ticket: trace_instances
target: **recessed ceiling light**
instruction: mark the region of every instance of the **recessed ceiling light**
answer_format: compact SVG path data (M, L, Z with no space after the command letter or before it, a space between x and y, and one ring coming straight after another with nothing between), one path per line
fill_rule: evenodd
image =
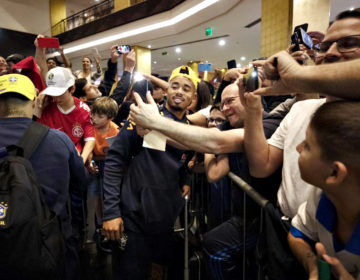
M87 13L84 13L84 16L87 17Z
M157 61L152 62L155 64L157 64Z
M182 58L178 58L179 62L181 59Z
M238 67L236 68L238 68L242 67L241 66L240 62L239 64L238 62L236 66Z
M226 41L222 39L222 40L219 41L219 45L222 46L224 46L226 43Z
M354 7L352 7L348 10L353 11L354 9Z
M246 59L247 58L243 56L239 59L241 59L241 61L245 61Z
M176 53L180 53L181 52L181 48L177 47L175 50Z
M149 48L151 48L151 45L146 46Z

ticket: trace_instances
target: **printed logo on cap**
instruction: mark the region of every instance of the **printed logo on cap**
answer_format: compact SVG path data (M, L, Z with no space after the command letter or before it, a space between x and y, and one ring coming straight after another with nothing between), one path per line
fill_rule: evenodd
M16 82L17 80L17 78L15 77L9 77L9 82Z
M48 75L48 79L51 80L54 78L54 75L55 74L51 73Z

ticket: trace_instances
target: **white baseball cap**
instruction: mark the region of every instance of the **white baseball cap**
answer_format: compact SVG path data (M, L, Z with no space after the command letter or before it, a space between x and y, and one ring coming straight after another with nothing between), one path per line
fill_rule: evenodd
M69 69L62 67L56 67L52 69L46 74L46 82L47 88L40 93L43 94L51 96L59 96L65 93L67 89L75 84L75 79L73 75Z

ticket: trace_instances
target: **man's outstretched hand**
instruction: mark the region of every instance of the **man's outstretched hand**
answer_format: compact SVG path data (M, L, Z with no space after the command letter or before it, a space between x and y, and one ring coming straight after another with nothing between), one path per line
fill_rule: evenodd
M134 95L135 100L137 105L133 104L130 107L130 116L133 121L138 125L144 128L148 128L150 129L154 128L156 122L160 120L161 118L157 105L151 95L149 91L148 91L146 95L147 100L148 104L144 103L139 94L135 92Z
M281 51L268 59L263 65L263 74L264 78L274 81L271 86L257 89L254 93L256 95L272 96L277 95L287 95L291 93L300 91L295 82L299 78L301 73L303 73L305 66L300 66L292 57L292 56L285 51ZM257 67L256 63L253 64Z

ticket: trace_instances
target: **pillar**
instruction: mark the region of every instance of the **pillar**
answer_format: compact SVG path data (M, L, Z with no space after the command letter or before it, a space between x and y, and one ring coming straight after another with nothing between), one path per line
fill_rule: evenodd
M51 0L49 1L51 25L52 26L51 31L52 36L55 36L66 31L65 21L64 20L61 24L57 24L60 22L64 19L66 18L66 9L65 0Z
M319 31L325 33L329 22L330 0L262 0L261 42L261 56L270 56L279 51L287 48L290 43L290 37L295 26L305 23L309 24L308 31Z
M116 12L120 10L124 9L130 6L131 6L130 0L114 0L114 12Z

